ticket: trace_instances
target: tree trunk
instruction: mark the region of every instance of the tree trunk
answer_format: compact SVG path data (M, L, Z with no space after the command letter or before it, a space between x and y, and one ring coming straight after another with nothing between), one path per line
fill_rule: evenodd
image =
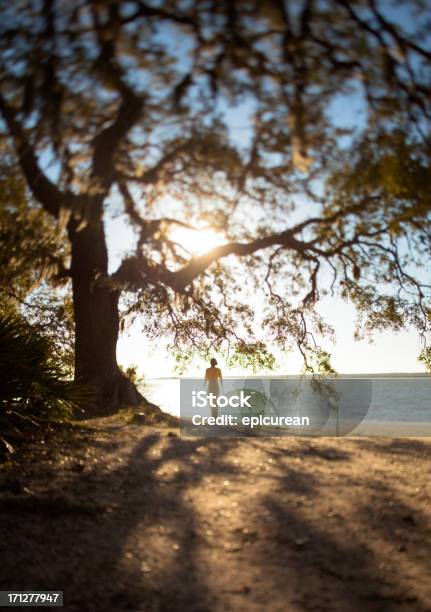
M83 229L68 227L72 245L72 260L71 264L75 326L75 380L91 384L95 390L97 400L91 414L98 415L111 414L121 406L136 405L145 400L132 382L127 379L118 367L116 356L116 347L119 334L119 313L118 308L119 292L107 286L100 286L97 282L97 278L108 273L108 256L102 220L90 221Z

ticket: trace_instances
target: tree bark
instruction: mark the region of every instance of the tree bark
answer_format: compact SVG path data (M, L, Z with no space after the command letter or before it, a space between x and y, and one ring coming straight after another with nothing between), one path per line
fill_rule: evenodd
M96 280L102 275L106 275L108 271L108 257L103 222L99 219L89 222L81 229L75 225L69 228L72 248L71 266L75 325L75 379L80 382L88 383L95 389L96 401L91 415L113 414L120 406L136 405L145 400L136 387L119 369L116 357L116 349L119 333L119 312L118 308L119 292L109 287L100 285Z

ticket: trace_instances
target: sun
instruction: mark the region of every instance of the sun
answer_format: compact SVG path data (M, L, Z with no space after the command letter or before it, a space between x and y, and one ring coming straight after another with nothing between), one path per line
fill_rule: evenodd
M194 256L201 255L210 250L225 243L226 242L222 235L211 229L194 230L183 227L177 226L171 230L169 235L170 239L178 243Z

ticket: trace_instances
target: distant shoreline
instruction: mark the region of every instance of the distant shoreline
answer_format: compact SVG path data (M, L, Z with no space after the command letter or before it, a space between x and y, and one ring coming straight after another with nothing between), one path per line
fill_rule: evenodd
M399 379L426 378L431 377L430 373L423 372L407 373L400 372L398 373L363 373L345 374L341 373L334 376L330 376L327 378L344 379ZM225 379L294 379L302 377L307 378L312 378L312 375L290 374L282 375L284 374L265 374L261 375L246 375L224 376ZM145 381L150 381L192 379L201 378L197 376L176 376L156 377L146 378Z

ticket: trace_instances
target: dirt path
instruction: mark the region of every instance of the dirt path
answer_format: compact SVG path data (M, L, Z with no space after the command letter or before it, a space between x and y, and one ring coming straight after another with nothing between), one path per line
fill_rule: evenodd
M97 421L67 437L63 430L33 445L25 454L0 470L0 589L63 589L67 612L117 611L262 611L335 611L418 612L429 610L431 599L430 561L431 557L430 484L431 440L351 439L186 439L178 437L176 429L160 425L134 426L110 419Z

